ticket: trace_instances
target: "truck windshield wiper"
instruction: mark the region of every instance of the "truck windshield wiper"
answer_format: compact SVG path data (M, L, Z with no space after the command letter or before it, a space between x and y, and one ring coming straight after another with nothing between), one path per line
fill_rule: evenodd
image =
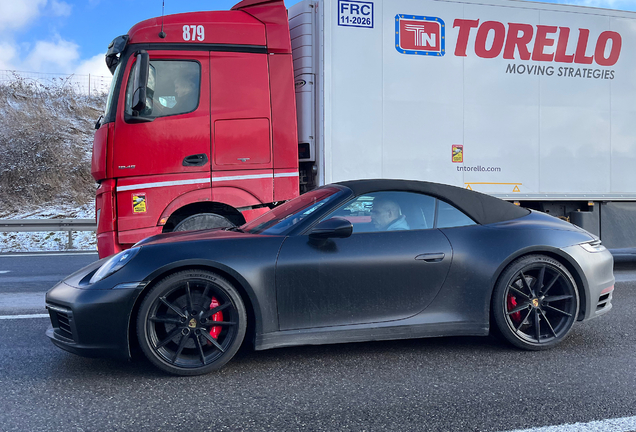
M242 233L244 232L240 227L236 226L231 226L233 227L228 227L223 230L227 231L242 232Z

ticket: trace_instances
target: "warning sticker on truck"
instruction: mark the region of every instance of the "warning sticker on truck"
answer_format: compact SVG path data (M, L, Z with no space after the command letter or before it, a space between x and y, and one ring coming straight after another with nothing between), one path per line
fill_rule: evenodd
M372 2L354 1L338 0L338 25L343 26L360 27L373 28L374 24L374 6Z
M144 194L133 194L132 198L133 204L133 212L136 213L143 213L147 211L146 202L146 195Z
M463 145L452 145L452 162L455 163L463 163Z

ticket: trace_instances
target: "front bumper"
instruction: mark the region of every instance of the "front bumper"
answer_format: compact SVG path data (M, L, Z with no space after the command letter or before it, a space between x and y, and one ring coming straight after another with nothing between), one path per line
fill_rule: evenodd
M611 303L615 281L613 273L613 258L610 252L607 250L592 253L585 250L580 245L576 245L561 249L569 255L578 266L580 271L578 272L582 279L583 287L581 302L581 312L578 318L580 320L588 320L602 315L610 311L612 307Z
M93 357L130 358L129 328L131 313L142 288L86 289L77 288L69 285L64 282L60 282L46 293L46 306L49 312L52 326L46 333L53 343L60 348L78 355Z

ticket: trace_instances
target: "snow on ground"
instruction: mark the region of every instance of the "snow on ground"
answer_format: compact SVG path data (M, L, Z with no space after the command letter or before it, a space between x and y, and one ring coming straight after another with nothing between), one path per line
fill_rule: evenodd
M68 232L60 231L58 232L0 232L0 253L35 251L63 251L68 250ZM95 219L94 202L91 202L79 207L68 204L44 206L36 209L24 211L20 213L4 214L0 211L0 219ZM83 250L96 251L96 237L95 232L72 232L73 244L73 250Z

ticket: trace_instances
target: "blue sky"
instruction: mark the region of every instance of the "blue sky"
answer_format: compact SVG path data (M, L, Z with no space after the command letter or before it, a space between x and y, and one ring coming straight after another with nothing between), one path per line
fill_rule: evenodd
M145 19L161 15L162 0L0 0L0 70L18 70L23 71L107 75L103 57L109 42L116 36L126 33L132 25ZM239 0L166 0L165 14L207 10L228 10ZM537 0L547 3L563 3L623 10L636 11L636 0ZM300 0L286 0L286 5L290 6Z

